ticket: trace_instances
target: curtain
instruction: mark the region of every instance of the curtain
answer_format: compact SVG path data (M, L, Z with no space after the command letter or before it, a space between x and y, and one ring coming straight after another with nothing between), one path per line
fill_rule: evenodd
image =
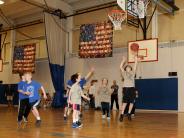
M45 29L47 46L49 63L50 71L51 76L54 88L55 88L55 92L53 101L52 106L55 107L63 107L64 103L64 56L66 41L66 33L63 29L65 25L65 21L60 19L59 18L59 17L52 15L48 13L44 13Z
M7 104L7 101L5 91L5 85L1 84L0 85L0 104Z

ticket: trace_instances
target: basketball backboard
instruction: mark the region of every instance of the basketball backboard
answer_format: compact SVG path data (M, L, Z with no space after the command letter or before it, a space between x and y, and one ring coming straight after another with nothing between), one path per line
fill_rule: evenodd
M158 61L158 39L149 39L151 40L146 40L134 41L128 42L128 61L129 63L133 63L134 61L135 53L133 53L131 49L131 45L136 43L137 44L139 45L139 48L137 53L135 54L139 57L140 57L144 58L140 60L143 62L149 62Z
M123 10L126 10L126 0L117 0L117 3L119 7Z
M149 5L152 5L150 6L146 5L145 11L142 12L142 14L138 15L137 10L138 12L137 8L138 8L137 5L139 1L142 1L140 0L117 0L117 2L120 8L127 11L127 24L128 24L137 28L139 28L140 22L139 23L139 18L144 18L144 16L143 15L147 13L147 9L152 8L154 4L155 5L159 5L157 6L160 12L161 9L164 12L162 13L168 12L166 13L174 14L175 10L176 11L180 9L175 5L175 1L173 0L144 0L147 1L152 1L149 3L153 3ZM143 9L141 8L140 8L139 9Z

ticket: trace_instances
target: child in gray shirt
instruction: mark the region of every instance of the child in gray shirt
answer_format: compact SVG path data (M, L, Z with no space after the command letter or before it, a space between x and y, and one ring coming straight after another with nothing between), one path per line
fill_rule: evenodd
M79 83L81 79L81 75L78 73L77 73L73 75L73 79L72 82L74 83L71 88L69 95L69 103L71 103L73 107L73 122L72 127L74 128L78 128L82 126L81 122L79 122L79 118L81 103L81 97L86 98L84 99L90 100L89 98L84 95L81 87Z

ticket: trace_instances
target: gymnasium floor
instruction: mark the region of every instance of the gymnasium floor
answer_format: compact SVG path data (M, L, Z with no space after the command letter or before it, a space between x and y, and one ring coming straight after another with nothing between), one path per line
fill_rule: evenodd
M52 109L40 110L42 118L42 124L39 128L34 125L34 119L31 113L30 118L28 125L23 125L19 129L16 122L17 112L17 108L0 107L0 119L1 117L0 126L0 138L184 138L184 113L177 114L173 113L169 114L163 113L137 113L136 117L131 123L127 119L122 123L118 122L118 113L115 111L113 111L111 121L103 120L101 118L101 111L95 111L89 110L83 111L83 116L84 114L83 121L84 124L83 128L77 129L71 129L71 117L68 121L64 122L63 117L63 111L60 109Z

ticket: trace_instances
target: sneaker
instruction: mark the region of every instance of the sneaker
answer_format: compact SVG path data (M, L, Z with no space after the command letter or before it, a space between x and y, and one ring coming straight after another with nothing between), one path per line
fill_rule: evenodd
M23 121L18 121L18 126L21 126L22 122Z
M28 121L28 119L27 118L23 116L23 120L26 124Z
M81 119L83 115L81 114L79 116Z
M78 121L75 123L79 126L77 127L80 128L84 125L79 121Z
M121 122L123 122L123 118L124 116L125 115L121 114L119 120Z
M67 119L67 117L65 115L64 118L65 122Z
M35 122L36 126L40 126L41 124L41 120L36 120L36 124Z
M105 119L107 117L104 115L102 115L102 119Z
M78 127L77 123L73 123L72 126L72 128L78 128Z
M110 120L112 118L108 117L107 116L107 120Z
M135 114L131 114L131 117L134 118L135 118Z
M131 121L132 120L131 115L132 114L128 114L128 120Z

